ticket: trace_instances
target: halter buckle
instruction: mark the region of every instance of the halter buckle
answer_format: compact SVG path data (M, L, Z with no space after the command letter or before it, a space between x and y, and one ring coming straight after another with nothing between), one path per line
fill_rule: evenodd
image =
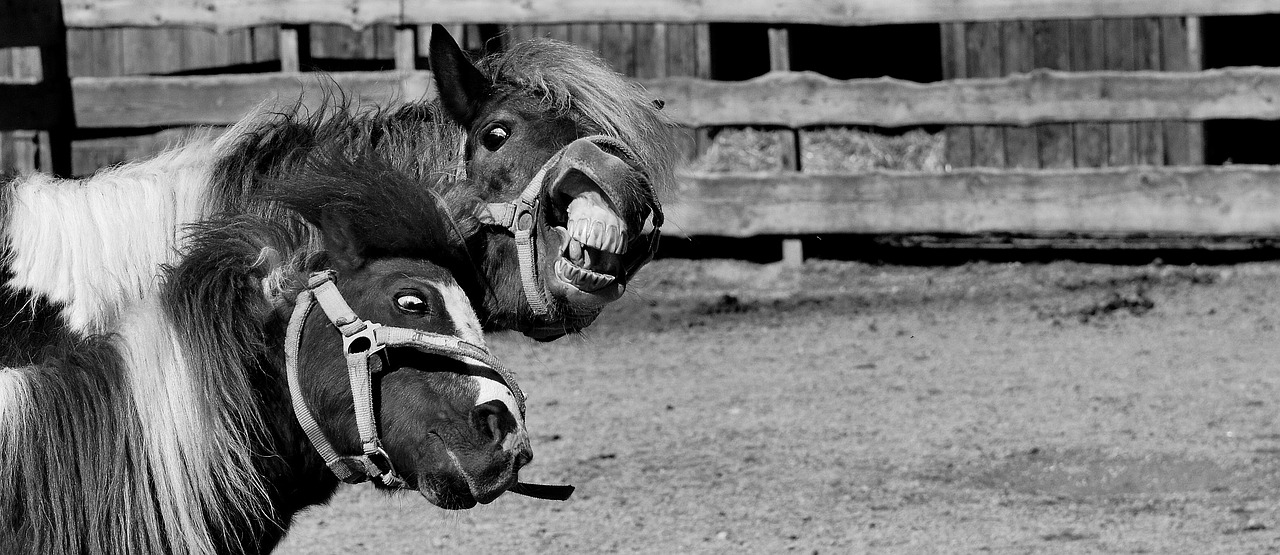
M343 330L343 351L349 355L363 354L367 357L371 356L384 349L386 345L378 340L376 330L383 327L383 325L365 320L360 320L361 326L350 331Z

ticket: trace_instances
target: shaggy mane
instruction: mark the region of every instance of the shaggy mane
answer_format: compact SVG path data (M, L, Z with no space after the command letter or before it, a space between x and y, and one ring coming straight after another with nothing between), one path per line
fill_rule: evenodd
M558 114L573 117L581 128L620 139L635 151L643 167L657 188L671 190L674 184L674 164L677 159L674 133L675 125L665 114L654 107L653 100L641 86L623 77L592 52L576 45L545 39L536 39L515 44L506 51L485 58L477 65L501 92L514 92L533 95Z

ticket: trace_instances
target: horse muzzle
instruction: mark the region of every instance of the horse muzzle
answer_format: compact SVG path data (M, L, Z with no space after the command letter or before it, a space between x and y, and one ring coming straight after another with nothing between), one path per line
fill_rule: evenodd
M568 145L546 176L544 186L547 224L560 235L558 245L553 235L547 238L550 246L558 248L553 269L545 284L552 294L560 297L576 309L596 309L615 300L624 292L627 279L652 258L657 239L656 228L661 225L661 209L648 178L629 149L618 141L605 137L597 136L579 139ZM645 222L653 215L654 231L643 233Z

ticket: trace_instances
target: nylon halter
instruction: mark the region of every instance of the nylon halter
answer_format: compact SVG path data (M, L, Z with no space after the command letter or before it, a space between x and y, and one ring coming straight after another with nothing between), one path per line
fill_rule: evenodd
M552 316L551 309L553 305L547 300L544 288L540 286L536 244L536 216L545 179L550 170L560 163L572 142L555 153L542 165L516 199L510 202L487 203L481 210L480 219L482 223L506 229L513 234L516 244L522 287L526 300L535 315L541 317ZM657 249L663 217L660 203L649 179L643 179L642 191L653 212L653 229L649 236L645 255L626 268L623 275L629 275L653 258ZM632 150L619 140L603 135L595 135L577 139L611 147L621 153L624 160L633 166L638 165L638 159ZM456 176L459 180L466 178L466 160L461 160Z
M371 479L390 487L403 487L405 483L395 470L380 440L373 404L372 380L369 359L388 346L409 346L426 353L443 356L494 370L515 397L522 419L525 412L525 397L511 373L485 348L469 343L458 337L405 328L383 325L359 318L350 307L333 282L334 272L322 271L311 274L307 289L300 292L287 329L285 358L287 379L295 415L305 433L330 470L343 482L355 484ZM320 427L302 396L299 382L297 361L305 322L312 308L317 304L333 325L341 332L358 430L363 453L359 455L339 455ZM380 370L386 369L385 365L379 365Z

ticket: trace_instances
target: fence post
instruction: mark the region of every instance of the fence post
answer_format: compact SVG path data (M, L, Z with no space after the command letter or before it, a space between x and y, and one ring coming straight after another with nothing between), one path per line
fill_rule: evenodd
M768 40L771 71L790 71L790 59L789 30L784 27L770 27L768 31ZM782 163L785 169L791 171L800 171L800 143L799 130L791 129L783 134L782 157ZM788 265L797 266L802 265L804 257L802 240L798 238L789 238L782 241L783 254L783 262Z
M417 53L416 32L416 26L401 26L396 28L394 49L395 53L395 69L402 71L411 71L415 69Z
M281 71L285 73L295 73L301 71L301 49L300 32L298 26L281 26L279 33L279 53L281 65Z

